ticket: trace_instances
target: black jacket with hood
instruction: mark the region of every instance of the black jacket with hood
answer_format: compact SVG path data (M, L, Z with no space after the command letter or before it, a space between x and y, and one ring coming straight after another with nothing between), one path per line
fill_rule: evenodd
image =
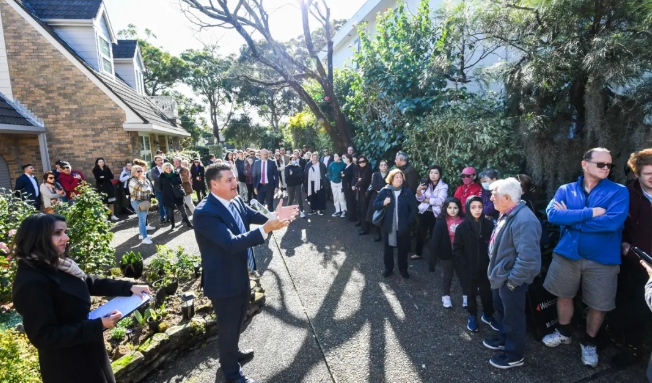
M453 253L458 270L463 273L466 280L474 280L481 276L487 277L487 271L489 263L488 247L494 227L493 222L489 219L483 213L477 222L470 212L470 206L471 202L482 202L482 198L477 196L468 199L465 206L467 214L464 222L459 225L456 230L453 246Z

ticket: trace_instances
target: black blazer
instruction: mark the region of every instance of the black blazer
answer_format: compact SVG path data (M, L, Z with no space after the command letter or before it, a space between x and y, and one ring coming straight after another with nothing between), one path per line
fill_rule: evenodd
M246 182L246 178L245 167L246 160L243 160L237 159L234 161L238 174L238 181L241 182Z
M177 172L172 172L173 175L171 179L167 178L165 174L166 173L162 173L159 180L160 186L161 184L162 200L158 202L163 204L161 206L166 206L181 205L183 202L183 197L175 197L173 189L178 186L183 184L180 176Z
M18 192L18 191L22 192L23 196L28 199L36 202L37 206L39 206L38 202L40 202L40 192L37 199L37 193L29 177L26 173L17 178L16 182L15 191ZM37 188L38 186L38 180L37 183Z
M105 193L110 197L114 197L113 185L111 181L115 178L109 167L105 165L102 169L98 166L93 168L93 174L96 181L96 186L99 191Z
M268 220L266 216L250 208L239 196L234 199L247 233L241 233L235 220L229 209L222 204L213 194L209 193L207 197L198 204L193 214L193 220L195 236L201 255L203 271L202 275L204 292L209 299L229 298L242 294L250 289L248 269L248 248L265 243L265 238L259 229L250 230L250 224L264 224Z
M326 168L328 168L333 161L334 163L334 155L332 154L330 154L328 160L326 165L325 163ZM324 156L323 155L319 157L319 162L323 163Z
M482 216L478 223L471 217L467 217L464 222L459 225L456 230L453 246L453 253L456 265L463 274L468 278L475 279L482 275L486 278L489 264L488 246L494 226L492 221Z
M38 349L41 374L44 383L86 383L90 382L107 383L115 382L110 362L104 345L102 319L88 320L91 304L91 296L131 296L132 283L88 276L83 280L61 271L48 269L42 266L31 266L23 261L19 261L12 292L14 306L23 319L25 331L31 343Z
M343 175L342 179L343 183L343 187L350 189L351 186L355 185L356 181L354 177L357 172L357 165L353 164L351 164L351 165L347 167L342 171L344 175Z
M198 191L206 191L205 178L205 168L201 165L197 165L192 164L190 168L192 179L191 179L193 190ZM197 177L200 177L200 180L197 180Z
M398 235L408 234L415 217L418 212L415 195L408 188L403 187L398 197ZM393 190L389 186L382 189L376 198L373 206L374 210L382 210L385 198L389 197L391 201L385 208L385 213L381 227L381 231L388 233L392 232L392 225L396 201Z

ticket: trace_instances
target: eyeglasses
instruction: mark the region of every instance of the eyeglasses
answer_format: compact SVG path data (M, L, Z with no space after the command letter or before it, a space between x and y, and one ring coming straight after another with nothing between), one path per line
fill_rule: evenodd
M48 179L53 179L56 177L48 176L47 179L50 180Z
M136 173L142 173L142 170L137 170Z
M612 163L597 162L587 161L588 162L593 163L597 166L595 167L602 169L606 167L610 170L613 168L614 164Z
M460 175L460 178L471 178L475 177L475 174L464 174Z
M366 161L362 160L360 162L360 160L357 162L361 164L366 163Z

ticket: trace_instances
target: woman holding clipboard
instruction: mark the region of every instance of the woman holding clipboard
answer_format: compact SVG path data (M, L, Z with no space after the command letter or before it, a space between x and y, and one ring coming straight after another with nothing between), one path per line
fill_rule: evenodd
M123 315L115 310L108 316L92 320L88 319L91 303L91 295L104 296L130 296L136 294L151 293L146 285L135 285L126 281L104 279L85 274L73 260L69 258L67 246L69 239L66 233L67 225L62 216L38 213L27 218L22 222L14 238L14 255L18 262L17 271L13 287L13 300L15 308L22 317L26 334L32 344L38 349L41 374L44 383L89 383L113 383L115 380L104 344L103 331L114 327Z

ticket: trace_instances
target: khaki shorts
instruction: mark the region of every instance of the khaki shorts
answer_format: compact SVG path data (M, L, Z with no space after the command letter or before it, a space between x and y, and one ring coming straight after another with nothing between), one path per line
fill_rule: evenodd
M571 260L553 252L553 260L549 268L544 284L545 289L554 295L561 298L573 298L577 293L581 281L582 289L582 301L592 309L604 312L612 311L615 307L618 274L620 270L620 265L605 265L587 259Z

